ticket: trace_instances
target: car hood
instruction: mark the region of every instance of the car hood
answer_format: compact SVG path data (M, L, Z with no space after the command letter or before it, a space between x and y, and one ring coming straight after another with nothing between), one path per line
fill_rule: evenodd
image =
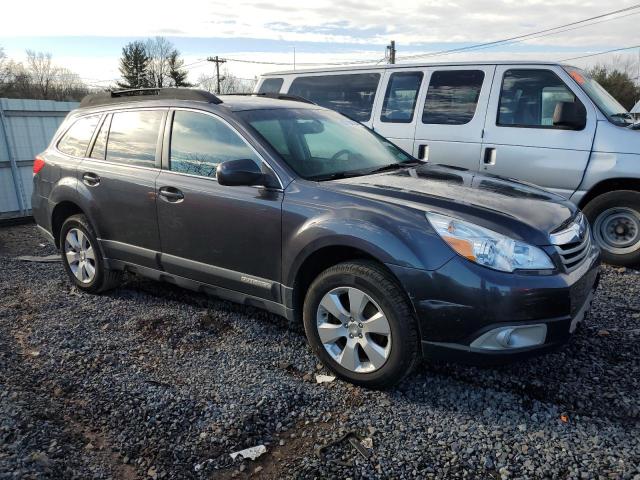
M383 173L349 178L326 182L328 188L378 201L403 205L413 208L446 214L470 221L517 239L538 245L550 245L549 234L560 229L570 223L577 213L577 207L562 197L532 185L496 176L480 174L468 170L431 164L426 164Z

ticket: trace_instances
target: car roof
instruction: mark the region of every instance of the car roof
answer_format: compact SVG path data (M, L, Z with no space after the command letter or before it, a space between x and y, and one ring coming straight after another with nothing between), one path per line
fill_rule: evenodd
M227 108L234 112L251 110L268 109L323 109L323 107L307 102L295 100L270 98L250 95L220 95L219 98L223 101L219 105Z
M410 68L433 67L458 66L465 66L502 65L565 65L561 63L552 61L531 61L527 60L519 61L503 61L505 60L491 61L469 61L447 62L418 62L394 64L386 64L376 65L372 64L366 65L337 66L329 67L268 72L261 75L264 78L281 75L292 75L312 73L331 73L335 72L346 73L352 71L371 71L378 70L380 71Z

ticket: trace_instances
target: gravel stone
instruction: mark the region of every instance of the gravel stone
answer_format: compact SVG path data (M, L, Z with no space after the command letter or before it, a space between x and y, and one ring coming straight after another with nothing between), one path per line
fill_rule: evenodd
M19 262L18 255L46 256L56 251L43 243L32 224L0 228L0 478L124 478L294 478L298 479L441 478L640 478L640 271L605 267L591 314L564 348L545 356L507 366L487 368L428 362L392 391L369 391L338 380L330 384L315 384L314 373L325 370L308 349L302 328L258 309L240 306L168 285L128 276L120 289L101 295L89 295L71 288L60 263ZM332 444L353 430L361 439L371 438L370 457L365 459L348 441ZM254 461L230 458L230 453L264 443L269 451ZM331 443L321 460L316 450Z

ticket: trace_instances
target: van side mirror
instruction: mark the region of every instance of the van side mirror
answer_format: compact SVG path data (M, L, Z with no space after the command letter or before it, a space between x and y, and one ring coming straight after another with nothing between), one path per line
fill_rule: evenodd
M277 187L277 183L272 175L263 173L259 166L252 159L238 159L224 162L219 164L216 171L217 176L217 180L220 185L231 186L254 186Z
M581 130L585 128L586 124L586 110L584 106L581 102L576 101L574 102L557 102L555 108L553 116L553 125L573 130Z

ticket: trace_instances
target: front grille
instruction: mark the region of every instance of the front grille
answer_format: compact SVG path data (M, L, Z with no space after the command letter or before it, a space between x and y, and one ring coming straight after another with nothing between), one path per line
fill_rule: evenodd
M560 256L561 261L567 271L571 271L580 265L588 254L591 248L592 242L592 237L588 221L581 213L572 225L566 229L551 236L556 249Z

